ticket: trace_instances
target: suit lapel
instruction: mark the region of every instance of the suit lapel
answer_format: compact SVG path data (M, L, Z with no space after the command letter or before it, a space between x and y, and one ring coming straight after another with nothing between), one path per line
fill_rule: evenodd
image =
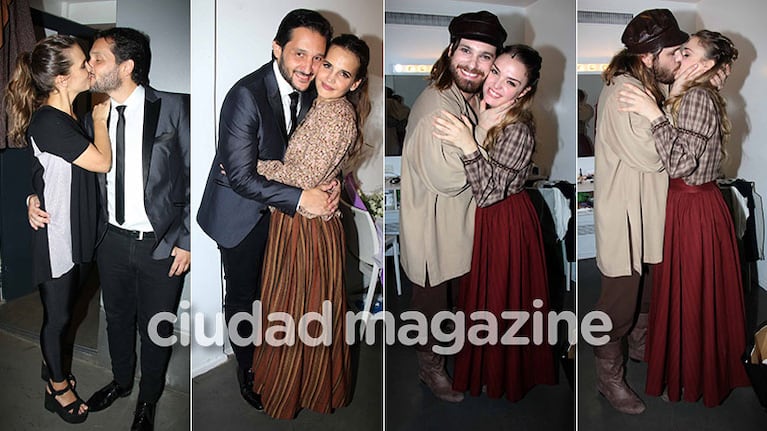
M275 119L282 134L283 142L287 142L287 132L284 119L285 117L279 88L273 71L270 66L270 71L265 75L264 82L266 89L267 89L268 99L271 109L275 116Z
M144 189L146 190L147 183L150 166L152 150L154 143L159 118L161 103L161 99L156 97L153 91L149 88L145 87L146 94L145 96L144 119L142 150L142 168Z

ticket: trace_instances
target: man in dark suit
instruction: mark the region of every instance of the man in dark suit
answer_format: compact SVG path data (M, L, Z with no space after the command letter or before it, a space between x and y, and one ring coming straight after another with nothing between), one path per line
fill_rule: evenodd
M338 204L339 188L336 181L312 189L304 190L267 179L256 171L257 160L280 160L284 155L290 134L310 108L316 94L311 85L332 35L332 28L329 22L317 12L303 9L290 11L283 19L272 44L272 61L238 81L228 92L221 110L219 130L219 144L211 168L197 217L198 224L219 245L226 278L225 313L227 324L237 312L251 312L254 301L260 298L261 269L268 231L270 215L269 205L292 216L300 205L315 214L326 214L334 211ZM251 368L254 346L236 342L237 336L249 337L253 329L246 321L228 335L238 363L238 379L242 396L254 408L262 411L261 397L252 390L253 376Z
M133 29L115 28L98 33L90 52L90 63L93 69L92 91L108 93L112 103L109 126L115 156L112 171L100 177L104 236L97 250L97 260L107 321L107 332L114 380L87 401L91 412L108 408L116 398L130 395L135 369L135 335L137 325L141 340L141 375L139 396L132 429L153 429L155 405L163 389L172 347L159 347L148 337L148 324L151 317L160 312L175 313L183 284L183 276L190 264L189 125L189 102L187 96L156 91L147 85L151 56L148 36ZM157 329L161 337L169 337L173 332L172 323L165 321Z
M107 324L108 341L114 380L91 397L87 403L91 413L106 409L117 399L128 396L132 391L135 369L135 336L137 328L141 339L141 375L139 396L131 430L153 430L156 403L163 390L172 347L160 347L149 338L148 325L152 316L162 312L175 313L183 285L183 275L190 266L189 96L156 91L147 85L151 56L148 37L139 31L127 28L114 28L98 33L91 49L89 62L92 66L91 91L109 94L111 101L109 131L114 157L111 172L99 175L101 207L97 261ZM38 206L36 196L30 207L30 222L39 224L46 215L33 207ZM174 326L166 320L156 328L160 337L171 337ZM93 130L92 117L85 117L85 129Z

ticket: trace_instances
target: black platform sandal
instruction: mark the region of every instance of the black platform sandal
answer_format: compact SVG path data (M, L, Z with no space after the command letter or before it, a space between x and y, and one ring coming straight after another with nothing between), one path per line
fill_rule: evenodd
M50 376L49 371L45 362L41 362L41 379L46 383L50 380ZM68 373L66 377L73 389L76 387L77 383L76 377L72 373Z
M67 380L67 386L63 389L59 390L55 390L49 381L47 386L50 393L46 390L45 395L45 407L48 411L56 413L67 423L76 424L84 422L87 418L88 414L88 410L81 414L80 409L85 403L74 390ZM55 398L66 393L71 390L77 399L66 406L62 406Z

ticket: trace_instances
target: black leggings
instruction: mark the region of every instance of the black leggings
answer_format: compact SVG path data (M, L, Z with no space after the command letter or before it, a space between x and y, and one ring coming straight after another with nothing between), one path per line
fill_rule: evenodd
M55 382L60 382L66 379L63 362L63 340L68 331L72 315L73 308L79 291L80 267L76 265L61 277L44 282L39 285L40 295L44 310L44 318L40 334L41 350L49 371L50 379Z

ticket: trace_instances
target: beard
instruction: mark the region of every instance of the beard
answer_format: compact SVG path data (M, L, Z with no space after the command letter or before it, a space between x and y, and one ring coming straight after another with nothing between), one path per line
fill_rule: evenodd
M661 66L659 63L657 56L653 60L653 74L656 80L661 83L666 84L673 84L675 78L675 74L676 70L670 70Z
M296 71L290 71L285 64L284 57L283 59L284 52L277 60L278 69L280 73L285 80L285 81L289 83L292 88L297 91L302 92L306 90L299 89L293 81L292 78ZM310 82L313 77L313 75L310 75Z
M118 73L117 67L116 67L106 74L102 75L94 81L90 89L91 92L106 93L114 90L118 88L122 85L122 81Z
M284 55L279 55L281 56L277 59L278 69L283 78L292 86L293 86L293 84L291 80L291 74L289 70L287 68L284 61L283 56Z
M461 91L467 93L477 93L481 88L485 79L485 74L481 70L475 69L470 69L466 67L458 65L455 65L451 63L449 67L454 81ZM461 76L458 69L461 69L474 74L478 74L479 76L478 80L474 81L465 78Z

